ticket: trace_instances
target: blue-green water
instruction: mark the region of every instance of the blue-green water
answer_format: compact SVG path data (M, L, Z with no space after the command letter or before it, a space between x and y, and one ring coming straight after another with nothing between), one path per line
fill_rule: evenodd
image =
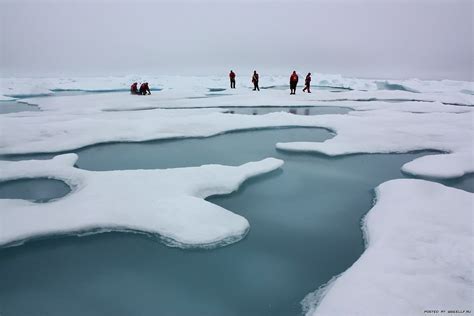
M139 143L123 143L94 146L79 150L78 167L94 170L165 168L217 163L234 165L271 156L286 160L281 170L249 180L236 192L230 195L210 197L209 200L249 219L251 229L246 238L236 244L212 250L185 250L167 247L158 241L142 235L127 233L108 233L78 238L73 236L32 241L18 247L0 249L0 315L282 315L298 315L301 311L300 302L304 296L348 268L364 252L360 221L372 205L374 187L387 180L404 177L399 168L406 162L423 155L423 153L392 155L353 155L335 158L318 155L288 153L275 150L275 143L281 141L321 141L331 136L323 129L291 128L230 133L213 137ZM450 184L472 190L472 181L458 181ZM26 158L47 158L46 154Z
M32 111L40 111L39 107L38 106L30 105L25 103L21 103L16 101L0 101L0 114L15 113L19 112Z
M61 181L52 179L42 178L36 178L32 179L25 179L0 182L0 199L25 199L37 202L46 202L50 200L62 197L69 193L71 191L68 185Z

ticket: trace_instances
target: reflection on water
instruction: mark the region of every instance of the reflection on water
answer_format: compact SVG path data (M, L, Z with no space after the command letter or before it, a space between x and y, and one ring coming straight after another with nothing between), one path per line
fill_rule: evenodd
M208 88L209 92L221 92L226 90L226 88Z
M336 87L330 86L326 86L312 85L310 90L317 90L335 92L343 92L353 90L350 88ZM287 85L277 85L261 86L260 89L266 90L264 89L281 90L289 90L289 84ZM302 84L297 87L302 89L305 86Z
M271 106L263 106L261 107L232 107L228 108L224 113L237 114L258 115L262 115L270 113L279 112L285 112L297 115L313 115L336 114L345 114L351 111L352 109L346 107L326 106L313 106L309 107L295 106L288 107L288 106L283 107Z

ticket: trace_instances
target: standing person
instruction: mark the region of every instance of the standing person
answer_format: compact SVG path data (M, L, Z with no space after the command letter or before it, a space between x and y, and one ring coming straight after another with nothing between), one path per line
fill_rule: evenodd
M290 95L295 94L296 92L296 88L298 81L298 74L297 76L296 71L293 71L292 75L290 77Z
M138 85L137 87L138 83L136 82L135 82L131 85L130 92L132 94L138 94L139 90L138 92Z
M233 89L231 88L235 89L235 79L236 75L233 71L232 69L229 74L230 82L230 88Z
M305 79L305 88L301 91L305 92L307 90L308 93L311 93L310 88L311 77L311 73L308 73Z
M139 90L139 94L144 95L148 95L146 94L150 95L151 93L147 82L143 83L142 83Z
M260 91L259 86L259 75L256 71L255 69L252 77L252 82L254 86L254 87L253 91L257 90Z

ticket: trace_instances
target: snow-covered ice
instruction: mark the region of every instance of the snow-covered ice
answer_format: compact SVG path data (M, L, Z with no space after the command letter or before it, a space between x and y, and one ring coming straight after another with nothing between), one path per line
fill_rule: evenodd
M169 89L146 96L134 96L125 92L89 95L26 99L21 101L39 105L41 112L24 112L0 115L0 131L5 137L0 138L0 154L14 154L36 152L52 152L65 151L93 144L117 141L140 141L178 137L204 137L235 130L283 126L321 127L335 131L336 137L321 143L279 143L276 147L282 150L319 152L328 155L339 155L359 153L387 153L420 150L437 150L448 154L423 158L422 163L407 164L403 171L422 176L445 178L456 177L474 170L474 161L471 148L474 134L473 127L473 107L457 106L435 102L419 102L409 101L396 103L377 101L318 101L327 97L322 94L342 95L347 92L316 91L311 95L299 94L291 97L287 91L267 90L256 93L247 89L240 89L232 94L209 98L188 99L188 92ZM282 112L258 116L222 114L222 109L198 109L204 107L259 106L342 106L354 109L346 115L298 116ZM346 93L366 93L376 95L380 93L424 94L402 91L375 91L370 92L350 91ZM438 163L445 163L447 168L439 168ZM439 92L440 100L446 95Z
M322 298L312 292L304 301L308 315L355 316L395 315L423 315L424 311L437 310L473 310L474 281L473 270L474 263L473 248L474 241L473 228L473 216L474 194L431 182L420 180L399 179L383 183L376 189L377 199L376 204L365 217L364 224L367 248L360 258L351 267L322 290ZM319 305L314 305L321 298Z
M473 165L473 154L472 150L463 150L457 153L425 156L409 162L402 166L402 170L406 173L417 176L421 176L431 178L455 178L464 176L465 174L474 172ZM472 138L471 143L472 145Z
M248 178L269 172L279 168L284 162L270 157L258 162L250 162L237 167L214 165L205 165L200 167L154 170L139 170L95 172L78 169L73 167L78 158L76 154L66 154L57 156L49 160L27 160L15 162L0 161L0 181L27 178L47 177L62 180L73 189L69 195L49 203L35 203L23 200L7 199L0 199L0 244L4 245L41 235L86 232L97 230L130 230L160 235L168 244L183 247L207 247L235 242L244 237L250 226L246 219L221 207L204 200L207 196L230 193L235 190Z

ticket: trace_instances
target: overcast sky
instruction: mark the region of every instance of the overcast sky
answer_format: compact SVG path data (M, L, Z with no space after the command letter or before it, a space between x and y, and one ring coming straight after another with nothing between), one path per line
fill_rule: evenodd
M473 0L326 0L248 1L242 0L200 1L196 0L164 1L141 1L137 0L117 1L98 0L92 1L0 0L0 76L88 75L226 74L230 68L243 75L256 68L262 74L287 74L294 69L303 73L308 71L341 74L351 76L385 78L399 78L416 77L420 78L473 80Z

